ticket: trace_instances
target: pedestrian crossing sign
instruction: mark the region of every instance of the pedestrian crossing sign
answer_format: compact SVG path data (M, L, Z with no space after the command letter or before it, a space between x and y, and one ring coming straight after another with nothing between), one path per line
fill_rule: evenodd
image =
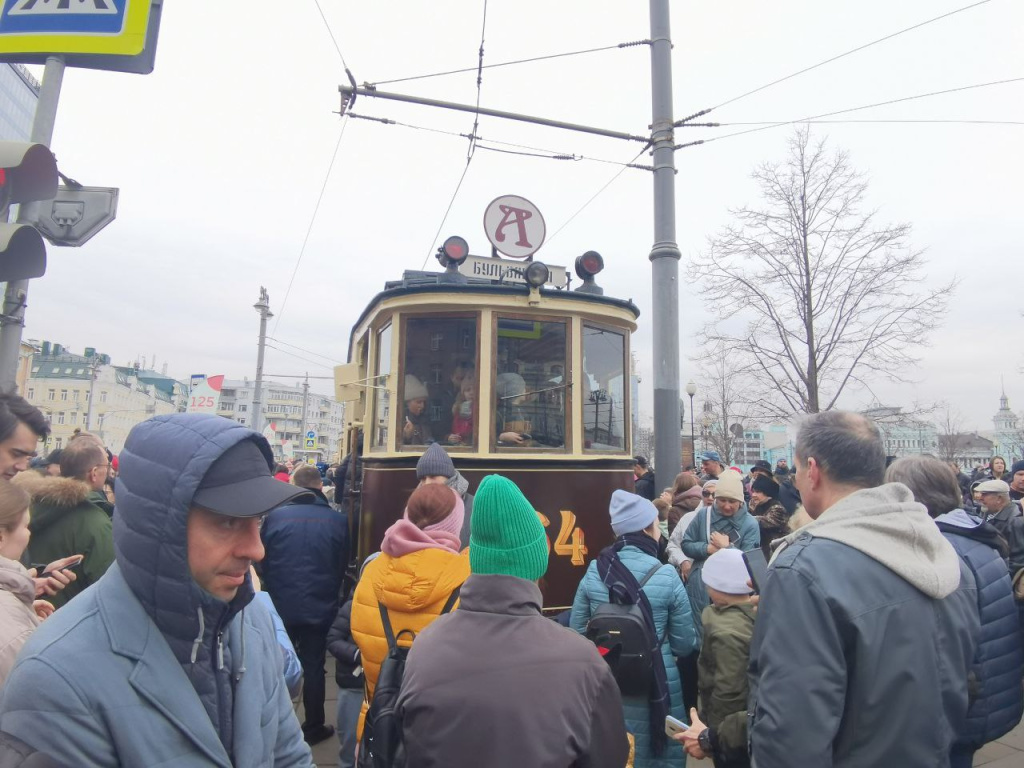
M96 54L134 56L141 54L146 46L152 0L3 0L0 12L0 59L8 54Z
M315 438L308 438L308 436L305 440L305 450L316 450L316 442Z

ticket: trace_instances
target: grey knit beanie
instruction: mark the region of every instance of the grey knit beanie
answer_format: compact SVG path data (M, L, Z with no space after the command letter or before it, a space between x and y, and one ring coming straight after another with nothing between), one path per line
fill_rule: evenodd
M416 466L416 475L418 480L430 476L442 476L448 478L454 477L456 472L453 462L445 450L437 443L432 443L419 459Z

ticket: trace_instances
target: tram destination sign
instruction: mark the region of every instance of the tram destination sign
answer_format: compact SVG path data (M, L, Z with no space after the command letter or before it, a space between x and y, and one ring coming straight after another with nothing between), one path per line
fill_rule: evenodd
M507 283L526 284L525 271L529 266L530 262L511 262L501 259L474 256L470 255L459 266L459 272L468 277L497 280ZM559 288L565 288L568 284L568 276L566 268L545 263L549 270L549 279L547 285Z

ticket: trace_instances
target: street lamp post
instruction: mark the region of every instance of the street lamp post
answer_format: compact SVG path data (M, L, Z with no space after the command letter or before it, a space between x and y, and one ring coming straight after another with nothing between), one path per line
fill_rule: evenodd
M696 464L696 449L694 423L694 411L693 409L694 397L697 391L695 383L691 380L686 385L685 390L690 399L691 431L691 445L692 461L695 466Z

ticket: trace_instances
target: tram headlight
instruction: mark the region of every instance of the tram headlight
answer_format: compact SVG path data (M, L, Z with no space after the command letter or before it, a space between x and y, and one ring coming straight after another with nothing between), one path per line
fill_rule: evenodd
M467 241L463 238L459 236L451 236L446 239L440 248L439 258L447 267L451 264L457 265L465 261L469 254L469 247Z
M587 251L575 260L575 271L584 283L574 290L579 292L603 295L603 289L596 285L594 278L604 269L603 257L596 251Z
M550 277L550 270L544 263L537 261L533 261L526 269L524 275L526 282L533 288L539 288L546 284Z

